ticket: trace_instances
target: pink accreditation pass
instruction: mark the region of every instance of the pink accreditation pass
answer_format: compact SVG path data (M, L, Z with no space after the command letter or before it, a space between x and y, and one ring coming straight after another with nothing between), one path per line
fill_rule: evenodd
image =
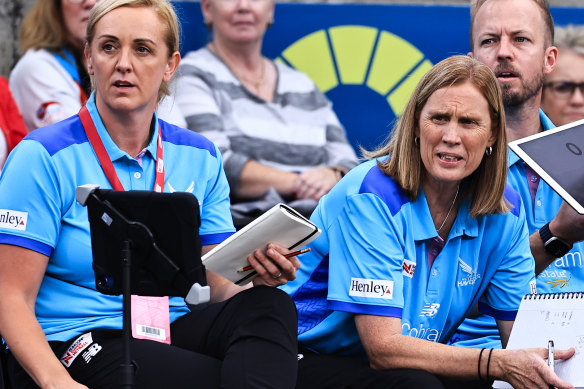
M160 342L170 344L170 330L169 307L169 296L161 297L131 295L131 312L132 336L136 339L146 339Z

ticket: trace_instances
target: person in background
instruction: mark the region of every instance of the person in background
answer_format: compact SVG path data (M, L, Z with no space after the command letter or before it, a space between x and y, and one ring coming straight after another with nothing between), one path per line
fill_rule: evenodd
M4 78L0 76L0 172L2 169L7 157L10 152L20 141L27 133L27 131L21 115L10 91L8 81Z
M20 30L20 50L24 54L16 64L9 77L10 86L17 104L23 116L28 131L54 123L76 114L85 103L91 90L91 82L87 73L83 49L86 38L86 28L90 11L98 0L37 0L24 17ZM161 117L174 124L184 126L184 119L179 111L164 98L158 110Z
M303 214L310 215L319 199L329 191L345 173L357 164L355 152L347 141L345 131L333 111L330 103L305 74L265 58L261 53L262 42L266 29L274 22L274 0L246 1L202 0L201 5L205 23L213 32L213 39L207 46L186 55L180 66L175 98L186 119L188 128L201 133L217 144L224 157L226 174L231 187L232 211L236 224L245 224L278 202L288 202Z
M555 27L555 45L559 50L557 62L554 70L546 76L542 95L541 108L557 127L577 120L584 119L584 26L567 25L567 27Z
M547 0L477 0L471 8L471 55L491 68L497 77L502 90L505 109L507 138L512 141L556 127L540 108L545 78L554 73L558 58L558 50L554 45L554 27ZM584 289L584 216L579 215L543 180L511 150L509 150L508 183L520 194L527 219L531 252L535 260L537 287L530 292L544 293L579 292ZM496 324L489 316L479 315L475 314L465 321L451 340L454 345L467 347L500 347Z
M0 227L0 332L10 349L8 372L14 388L118 388L120 384L119 366L122 362L122 296L103 295L96 290L87 209L75 201L75 187L92 182L104 189L169 191L171 187L192 193L199 201L201 222L199 230L204 254L234 232L229 207L228 188L220 153L215 145L200 135L159 120L155 108L179 64L179 28L175 12L168 0L100 0L89 15L85 53L88 69L96 88L78 115L32 132L13 151L0 178L2 220L17 220L14 225L3 221ZM182 297L172 297L166 301L165 315L149 317L171 336L167 344L148 339L131 339L131 355L135 363L135 388L294 388L297 369L297 317L293 302L288 295L274 287L294 278L299 264L295 257L288 259L283 256L289 250L270 243L265 250L257 250L247 258L259 275L245 287L240 287L208 270L206 276L211 292L211 305L190 312Z
M551 384L559 388L573 388L570 384L558 378L546 364L547 349L515 350L474 350L443 345L475 305L496 318L503 343L508 339L521 298L535 281L524 211L519 196L506 185L507 150L503 106L497 81L487 66L467 56L454 56L439 62L422 78L393 130L389 143L368 155L372 159L351 170L321 201L310 219L323 231L309 246L313 249L303 256L297 279L281 287L293 297L299 313L299 347L303 357L299 362L298 388L390 388L491 387L491 379L502 379L521 389ZM340 356L356 358L367 356L370 362L352 365ZM562 358L571 357L572 349L555 354ZM425 377L425 383L406 381ZM375 381L379 376L393 379Z

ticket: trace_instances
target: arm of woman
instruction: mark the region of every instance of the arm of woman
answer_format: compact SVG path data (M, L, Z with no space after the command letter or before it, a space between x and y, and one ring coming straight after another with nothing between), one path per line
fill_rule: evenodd
M0 244L0 297L0 331L12 353L21 365L39 386L43 388L74 388L81 389L86 387L75 382L55 355L49 345L35 315L35 302L48 262L48 257L37 252L16 246Z
M239 197L248 198L258 197L267 191L270 187L274 187L278 193L285 195L293 194L298 177L296 173L285 171L270 167L250 159L248 155L234 152L224 126L222 105L229 104L221 101L220 91L214 90L212 84L215 79L208 79L209 75L199 67L196 53L185 57L181 65L181 75L177 81L176 96L176 101L185 118L188 129L201 133L213 142L220 150L223 156L226 175L233 192Z
M296 278L296 271L301 265L296 257L285 258L284 254L290 251L281 246L270 242L265 250L257 250L248 256L248 261L258 274L253 280L254 281L243 286L237 285L225 278L207 269L207 282L211 289L211 302L217 302L225 300L244 290L254 286L258 286L262 285L275 287L283 284ZM203 254L207 253L211 249L217 245L209 245L203 247Z
M308 170L301 173L298 182L296 190L298 199L311 198L317 201L324 195L329 192L342 176L359 163L353 147L349 143L347 139L345 130L333 110L331 104L323 94L313 85L315 93L321 94L321 99L327 103L325 108L326 110L326 141L325 146L328 163L326 167L317 168Z
M238 182L237 189L237 196L244 198L252 198L260 196L272 187L281 195L293 195L296 191L299 180L299 174L292 172L288 172L273 168L252 160L248 160L243 166Z
M433 374L454 379L479 380L478 369L480 368L482 378L487 378L487 364L489 364L489 378L505 380L515 387L528 388L538 388L545 387L549 384L562 389L574 388L572 385L562 380L549 369L543 358L547 350L543 349L517 350L509 350L499 349L492 351L490 364L488 358L490 350L486 350L480 356L480 350L476 349L455 347L402 335L401 318L367 315L355 315L355 322L360 338L369 358L371 367L375 369L384 369L407 368L424 370ZM557 358L562 359L569 358L575 351L571 350L557 350Z
M80 92L79 87L63 67L57 61L52 54L45 50L28 51L17 64L10 75L9 81L13 96L24 118L25 123L29 131L54 123L77 113L81 107Z

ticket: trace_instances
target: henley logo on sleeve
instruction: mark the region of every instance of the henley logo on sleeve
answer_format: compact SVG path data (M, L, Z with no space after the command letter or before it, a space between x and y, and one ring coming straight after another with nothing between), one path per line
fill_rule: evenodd
M416 266L416 262L406 259L404 259L402 266L402 274L407 277L412 278L413 278L414 273Z
M349 295L354 296L372 298L393 299L393 281L369 279L356 278L352 277L351 280Z
M0 209L0 227L3 228L17 230L25 231L26 229L28 214L28 212L24 212L16 211L12 210Z

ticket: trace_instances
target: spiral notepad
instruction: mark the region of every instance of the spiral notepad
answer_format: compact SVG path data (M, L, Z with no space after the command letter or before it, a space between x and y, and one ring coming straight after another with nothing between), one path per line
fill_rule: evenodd
M584 340L584 292L570 292L568 293L542 294L532 294L523 296L507 347L509 349L517 349L537 347L547 348L548 341L553 339L556 349L567 349L573 346L576 350L575 356L566 361L555 360L555 372L563 379L569 382L578 388L584 388ZM509 384L499 381L495 381L494 388L512 388Z

